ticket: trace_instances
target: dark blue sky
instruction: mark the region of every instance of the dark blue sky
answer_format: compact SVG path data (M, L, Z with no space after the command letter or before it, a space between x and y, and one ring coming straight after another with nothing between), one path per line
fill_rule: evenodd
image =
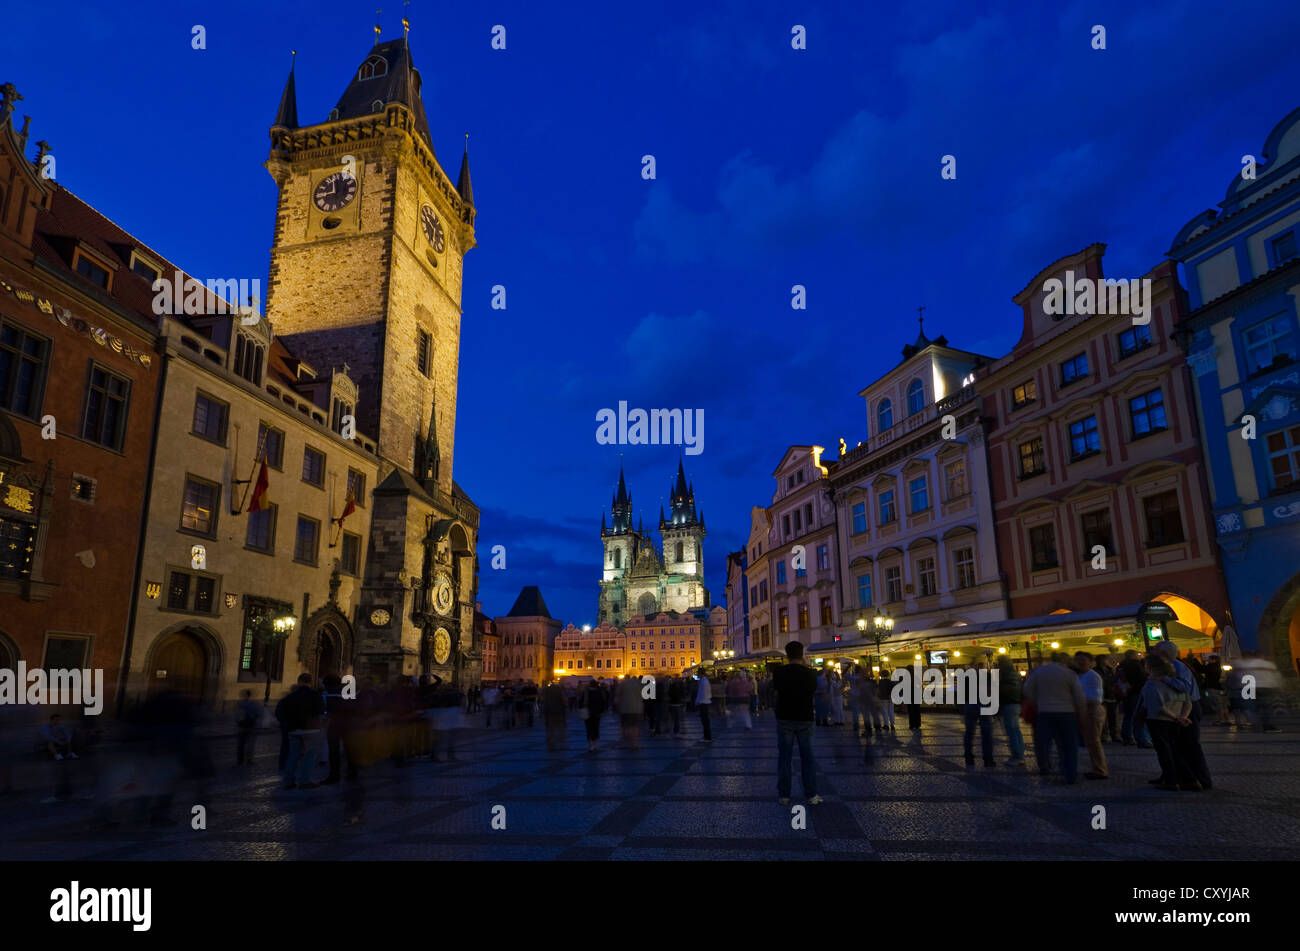
M1300 5L1282 1L1251 4L1090 2L1065 5L937 3L891 5L764 2L617 4L441 4L413 0L411 41L438 156L454 178L465 132L470 132L479 246L466 259L455 477L483 508L481 598L489 615L507 612L521 585L539 584L556 617L593 623L600 566L599 524L618 474L619 448L595 444L595 413L606 406L703 408L704 454L685 459L711 530L705 546L709 587L722 600L725 553L744 544L750 506L771 501L773 469L790 443L853 444L867 434L858 390L895 364L924 303L928 330L956 346L1001 356L1019 339L1020 316L1011 299L1045 264L1098 240L1108 243L1107 274L1136 277L1160 261L1180 225L1220 200L1244 153L1257 154L1270 128L1300 102ZM0 37L0 80L17 84L36 139L52 142L60 182L195 275L266 278L275 204L266 137L295 48L300 121L322 122L371 46L375 4L383 6L384 39L400 35L398 2L238 2L10 5ZM622 450L636 510L653 522L679 458L672 447L627 446ZM507 545L507 570L491 570L487 548ZM791 285L807 286L808 311L790 310ZM957 156L957 181L940 180L941 155ZM207 27L207 50L190 49L191 25ZM1092 25L1107 26L1107 50L1090 49ZM507 287L508 310L490 309L490 288ZM807 27L808 50L791 50L790 28ZM490 49L492 25L506 25L507 50ZM656 156L658 180L642 180L640 157Z

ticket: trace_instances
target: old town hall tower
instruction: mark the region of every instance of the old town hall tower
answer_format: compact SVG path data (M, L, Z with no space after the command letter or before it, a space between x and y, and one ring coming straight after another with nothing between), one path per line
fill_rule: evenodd
M266 165L279 189L268 289L267 318L297 356L331 381L332 426L345 434L348 423L376 440L380 462L378 485L365 487L356 505L374 505L355 635L357 671L383 677L427 671L462 681L477 679L479 656L472 639L476 578L477 508L453 480L463 257L475 244L475 212L466 151L454 186L437 158L407 37L381 42L377 42L356 67L341 96L324 121L300 125L292 68L270 133L272 150Z

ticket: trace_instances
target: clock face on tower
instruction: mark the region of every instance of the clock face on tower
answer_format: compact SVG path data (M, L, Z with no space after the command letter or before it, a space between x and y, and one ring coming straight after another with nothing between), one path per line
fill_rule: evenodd
M450 655L451 647L451 638L449 633L443 628L438 628L434 634L433 643L434 662L441 665L446 663Z
M454 599L454 593L450 578L444 573L439 573L433 583L433 598L435 610L440 614L445 616L450 613Z
M433 209L429 205L424 205L421 212L420 221L427 239L437 253L442 253L445 248L445 238L441 223Z
M314 202L320 210L328 212L338 211L352 201L357 191L357 182L355 177L336 172L326 177L316 186L313 196Z

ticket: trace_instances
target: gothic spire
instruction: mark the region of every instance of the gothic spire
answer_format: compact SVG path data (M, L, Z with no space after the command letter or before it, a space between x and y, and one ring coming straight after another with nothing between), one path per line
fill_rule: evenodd
M427 488L432 488L438 481L440 465L440 452L436 432L436 399L431 405L430 417L422 454L423 458L423 469L422 478Z
M465 136L466 143L456 187L457 191L463 200L472 206L474 203L470 175L468 155L468 132Z
M276 119L272 126L290 129L298 128L298 121L294 67L296 60L296 50L292 52L291 67L277 112Z

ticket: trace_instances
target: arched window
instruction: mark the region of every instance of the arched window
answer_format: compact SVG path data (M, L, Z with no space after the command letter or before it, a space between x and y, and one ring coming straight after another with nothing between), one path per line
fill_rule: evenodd
M884 432L893 426L892 416L892 405L890 399L885 399L879 404L877 412L877 433Z
M907 391L907 406L909 415L921 412L924 407L924 388L921 379L914 379L909 385Z
M684 558L684 548L682 542L677 542L675 551L676 557L676 561L681 562Z
M376 55L367 59L360 68L359 75L359 80L366 80L387 75L388 69L388 65L385 59L380 56Z

